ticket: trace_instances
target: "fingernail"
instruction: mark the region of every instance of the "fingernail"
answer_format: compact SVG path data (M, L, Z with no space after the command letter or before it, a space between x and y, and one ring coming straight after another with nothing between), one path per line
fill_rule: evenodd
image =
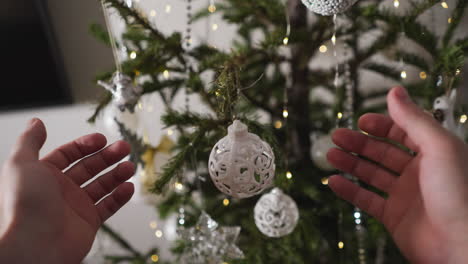
M401 87L397 87L395 93L398 99L401 101L406 103L411 101L409 96L405 88Z
M38 121L40 119L36 118L34 118L30 120L28 125L28 129L29 128L35 127L34 126Z

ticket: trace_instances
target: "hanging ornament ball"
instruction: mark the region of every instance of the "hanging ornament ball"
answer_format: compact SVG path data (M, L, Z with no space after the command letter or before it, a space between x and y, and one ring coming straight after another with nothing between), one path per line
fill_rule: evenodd
M103 87L107 90L112 93L113 97L113 101L121 111L128 109L132 112L134 112L134 108L143 92L143 88L141 86L134 84L130 77L119 72L116 72L113 76L111 82L109 83L101 81L98 81L98 84Z
M275 172L275 159L274 154L270 146L256 135L248 132L247 126L237 119L228 129L228 135L220 140L214 147L211 152L208 165L210 175L216 187L222 192L235 198L247 198L261 193L267 188L271 186Z
M357 0L302 0L303 4L310 10L315 13L326 16L329 16L344 12L346 10L357 2Z
M321 169L325 171L332 171L336 169L328 162L327 155L328 152L331 148L336 147L331 138L331 135L324 135L319 137L318 137L313 144L311 151L312 160L313 160L315 165Z
M285 194L278 188L274 188L271 192L262 196L257 203L254 209L255 222L258 229L265 235L269 237L274 237L276 238L285 236L293 232L298 222L299 216L299 210L294 200L289 196Z

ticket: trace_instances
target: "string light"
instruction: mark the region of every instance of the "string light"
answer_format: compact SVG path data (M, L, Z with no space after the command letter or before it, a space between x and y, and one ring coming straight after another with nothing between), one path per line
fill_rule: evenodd
M210 4L208 7L208 11L211 13L217 12L216 11L217 9L215 5L214 4Z
M319 51L322 53L326 53L328 51L328 47L326 45L322 45L319 47Z
M327 177L325 177L321 179L321 183L324 185L328 185L329 181Z
M164 70L163 75L166 80L169 79L170 75L169 71L168 70Z
M168 5L165 6L165 11L166 13L170 13L172 9L172 6L168 4Z
M159 261L159 256L155 254L151 256L151 261L156 263L157 262Z
M223 200L223 205L226 206L228 206L230 204L230 200L226 198Z
M289 170L286 174L286 178L288 179L292 179L293 176L291 172Z
M151 17L155 17L157 14L155 10L154 9L150 11L150 15Z
M339 243L338 241L338 247L339 249L343 249L344 247L344 242L340 241Z
M397 8L401 5L400 4L399 0L394 0L393 4L395 8Z
M134 51L133 50L130 54L130 57L131 59L135 59L137 57L137 53Z
M289 41L289 37L284 37L283 42L284 45L288 45Z
M218 24L214 23L212 26L212 30L215 31L218 29Z
M160 230L156 230L155 235L157 238L161 238L163 236L163 232Z
M461 70L459 69L457 69L455 73L457 76L461 73Z
M451 17L449 17L448 20L449 25L451 22L452 24L452 20L453 21Z
M402 79L406 79L407 77L407 72L403 70L403 72L402 70L400 75Z
M174 134L174 130L170 129L167 131L167 135L172 136Z
M176 182L174 185L175 189L178 191L182 191L184 188L183 184L179 182Z
M150 228L152 229L156 229L157 227L157 222L155 221L151 221L150 224Z
M343 113L342 112L338 112L337 114L337 118L340 119L344 118L343 117Z
M278 121L275 121L274 126L276 129L281 129L283 125L283 124L280 120L276 120Z
M284 109L283 112L283 116L286 120L287 117L288 119L289 113L287 109Z
M442 1L444 2L441 2L441 6L446 9L450 8L449 7L447 2L446 1Z
M468 116L466 114L462 114L464 115L461 115L459 122L463 124L465 124L468 119Z
M336 34L333 34L332 38L331 39L333 45L335 46L336 44Z
M419 77L423 80L427 79L427 73L423 71L421 73L420 71Z

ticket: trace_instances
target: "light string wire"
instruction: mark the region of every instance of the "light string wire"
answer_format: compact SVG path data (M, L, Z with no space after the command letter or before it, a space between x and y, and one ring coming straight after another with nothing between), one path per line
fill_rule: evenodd
M122 68L117 51L117 46L116 42L110 21L110 17L108 12L108 8L105 5L105 1L101 0L101 4L104 16L105 23L108 31L109 40L110 42L116 68L116 69L118 73L122 73Z
M285 135L286 141L285 139L286 146L285 151L286 156L285 159L286 177L289 181L293 176L290 170L289 165L289 161L290 131L288 119L289 119L289 96L288 89L292 86L292 82L290 76L290 74L286 74L286 78L287 82L284 88L283 101L283 115L284 121ZM286 28L286 35L283 41L283 45L288 45L291 32L291 22L289 12L287 6L285 6Z

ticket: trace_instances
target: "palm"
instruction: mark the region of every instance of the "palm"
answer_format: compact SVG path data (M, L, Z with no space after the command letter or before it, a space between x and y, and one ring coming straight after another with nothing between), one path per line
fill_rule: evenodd
M340 129L334 133L333 140L342 149L331 149L328 156L329 161L339 169L352 174L389 195L387 199L360 187L341 177L331 177L330 186L338 195L356 205L382 222L392 235L396 243L405 255L414 263L445 263L450 245L466 242L462 234L468 232L468 226L464 221L468 215L465 202L468 198L468 181L464 174L468 167L463 160L467 151L463 143L446 131L421 111L418 118L427 119L422 130L413 125L411 133L395 124L392 118L383 115L371 114L363 116L359 123L360 128L373 136L384 138L403 145L418 153L414 156L393 144L382 141L355 131ZM395 105L390 102L391 112L402 126L410 126L403 119L407 117L395 109ZM348 152L364 156L376 162L377 164L366 161Z
M102 224L106 220L130 199L134 187L130 184L123 184L134 172L133 164L126 162L120 164L115 168L84 187L82 185L93 178L103 170L116 163L129 153L129 145L124 142L118 142L104 149L106 141L102 135L94 134L76 140L55 150L41 160L37 159L37 153L31 153L28 146L20 148L5 168L0 179L7 190L3 190L0 201L16 201L20 206L13 206L14 210L12 219L18 219L15 225L21 227L20 231L27 237L38 238L37 244L45 240L55 252L50 253L65 263L78 263L84 258L91 247L97 231ZM39 149L45 139L45 131L40 130L40 125L38 131L44 133L42 143L38 144ZM0 207L8 207L13 205L0 203ZM79 160L78 162L65 171L71 164ZM104 197L110 193L113 194L100 201Z

